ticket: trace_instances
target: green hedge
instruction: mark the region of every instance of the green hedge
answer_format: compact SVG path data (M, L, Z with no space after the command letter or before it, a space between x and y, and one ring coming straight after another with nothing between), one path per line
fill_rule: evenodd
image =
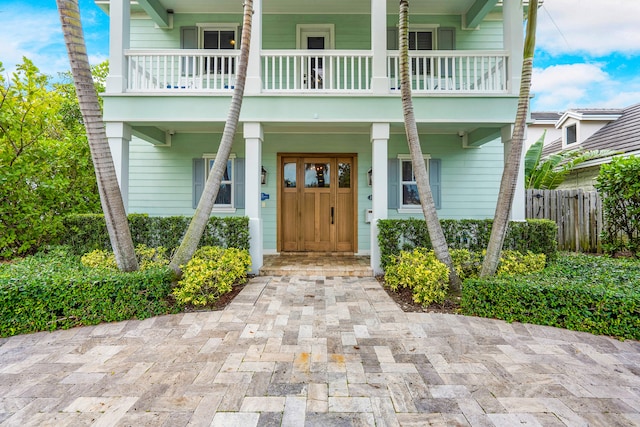
M82 268L78 256L59 250L53 254L32 256L15 263L2 265L0 269L0 336L4 337L19 334L41 331L63 329L84 325L92 325L104 322L120 321L134 318L142 319L161 314L176 312L179 308L169 304L169 296L172 290L173 272L167 268L154 268L143 272L125 273L103 269Z
M144 244L150 247L156 247L161 246L172 249L179 246L181 239L192 218L183 216L161 217L151 217L145 214L130 214L128 217L134 245ZM103 215L99 214L89 215L72 215L65 217L63 222L64 230L57 243L70 246L75 254L83 254L97 249L111 250L109 239ZM227 248L249 249L248 217L211 217L200 242L200 246L216 246Z
M391 257L398 255L403 250L411 250L417 247L432 248L425 221L420 219L389 219L378 221L379 232L378 241L381 252L381 262L384 269ZM553 221L545 220L534 220L530 219L523 222L511 222L503 246L503 250L515 250L526 254L528 250L534 253L544 253L548 262L554 261L557 257L557 226ZM471 251L480 252L486 249L491 232L492 220L440 220L441 225L450 248L455 249L467 249Z
M467 279L464 284L461 306L463 314L544 325L630 339L640 339L640 263L627 260L621 260L585 255L566 255L541 272L520 276L479 279Z

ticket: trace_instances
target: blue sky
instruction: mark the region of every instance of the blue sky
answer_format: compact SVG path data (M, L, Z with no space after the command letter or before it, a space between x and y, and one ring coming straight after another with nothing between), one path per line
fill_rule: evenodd
M563 111L569 108L586 108L590 107L621 108L640 102L640 25L636 24L640 13L640 0L545 0L539 14L532 92L534 96L531 106L533 111ZM69 69L58 16L54 0L0 0L0 58L7 72L11 72L24 55L36 63L42 72L54 76ZM90 0L79 0L88 53L92 63L98 63L108 57L108 17Z

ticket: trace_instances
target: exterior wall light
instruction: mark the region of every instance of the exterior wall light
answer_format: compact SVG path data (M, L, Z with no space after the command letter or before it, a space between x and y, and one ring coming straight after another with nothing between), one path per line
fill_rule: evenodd
M261 169L261 183L262 185L266 185L267 183L267 175L268 173L266 169L262 166Z

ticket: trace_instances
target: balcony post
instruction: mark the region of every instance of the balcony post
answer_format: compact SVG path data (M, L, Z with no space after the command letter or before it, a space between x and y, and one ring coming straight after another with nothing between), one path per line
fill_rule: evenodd
M127 61L124 54L125 50L129 49L130 43L130 0L110 0L110 17L109 40L110 47L109 64L109 73L106 79L106 93L125 93L127 86Z
M390 128L389 123L373 123L371 129L372 155L372 217L370 227L370 243L371 247L370 258L371 267L376 275L382 274L380 249L378 243L378 231L377 220L382 219L386 219L388 215L388 198L387 194L388 190L388 143L390 132Z
M511 209L511 221L524 221L526 216L525 211L525 204L524 167L524 162L525 150L523 150L521 157L520 163L514 196ZM501 128L501 138L503 145L503 149L504 163L506 164L512 141L513 125L507 125Z
M522 67L522 63L524 44L523 15L522 2L515 0L505 0L503 3L503 39L504 47L509 56L508 63L508 81L510 82L509 93L519 95Z
M131 128L128 124L121 122L106 122L105 129L116 173L117 180L120 188L125 210L128 210L129 169L129 147L131 139Z
M249 219L250 249L250 253L252 261L251 274L258 274L263 264L263 230L261 192L262 150L262 145L264 138L263 128L261 123L249 123L244 123L243 132L245 142L245 214ZM272 173L275 176L274 170Z
M389 92L389 84L386 67L387 61L387 9L386 0L371 0L371 46L373 58L372 59L372 80L371 84L373 93L378 94L385 94Z
M262 28L262 0L254 0L253 5L254 13L252 19L252 27L249 57L247 72L247 77L245 87L245 94L250 95L259 94L262 90L261 67Z

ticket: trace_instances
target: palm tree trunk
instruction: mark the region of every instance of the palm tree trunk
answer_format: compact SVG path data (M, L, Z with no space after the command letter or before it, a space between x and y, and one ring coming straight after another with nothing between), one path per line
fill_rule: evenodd
M449 267L449 275L451 290L455 292L460 291L461 283L453 265L448 246L438 218L429 182L425 161L421 150L420 141L413 109L409 71L408 46L408 0L400 0L399 32L401 88L402 105L406 132L414 172L422 209L426 220L427 227L434 252L437 259Z
M170 266L179 277L181 273L181 266L187 263L195 253L208 221L217 196L233 143L234 136L237 128L243 99L249 53L253 7L253 0L244 0L244 14L242 30L240 56L238 63L238 71L231 103L220 144L213 166L204 187L203 192L193 217L178 249L171 260Z
M138 267L132 239L120 189L118 185L116 173L107 138L101 110L93 80L86 50L77 0L56 0L57 4L79 104L87 134L92 158L94 165L101 202L108 232L118 267L121 271L135 271Z
M519 99L511 145L503 172L496 209L486 256L483 262L481 277L491 276L495 274L506 234L516 187L517 179L520 167L526 126L526 118L528 110L535 43L535 37L537 18L538 0L530 0L523 57L522 75Z

